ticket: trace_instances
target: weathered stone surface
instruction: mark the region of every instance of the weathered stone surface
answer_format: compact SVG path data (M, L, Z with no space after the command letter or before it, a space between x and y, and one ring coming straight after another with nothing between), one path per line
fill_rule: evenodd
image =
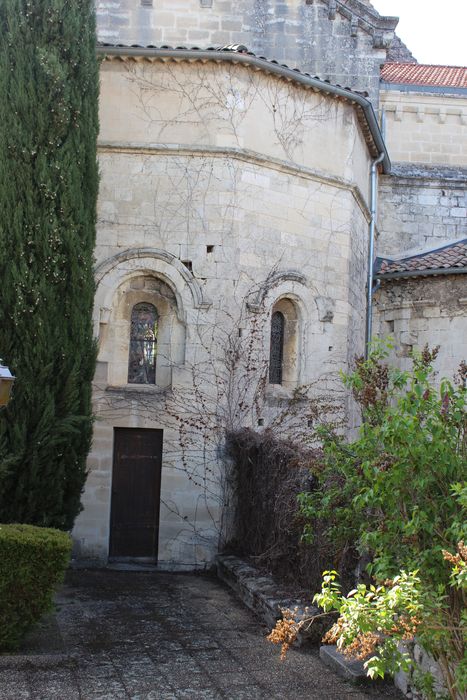
M390 176L382 176L380 180L379 193L380 198L378 255L382 257L400 254L404 251L415 250L423 250L442 246L444 243L467 237L467 217L461 214L467 205L467 168L455 168L407 164L395 166Z
M230 586L241 600L266 623L269 628L273 628L278 620L282 618L282 610L287 609L294 610L296 620L305 620L318 613L318 609L309 601L292 597L277 584L271 576L264 575L255 568L240 558L230 555L218 555L216 559L217 573L219 578ZM310 640L318 641L322 635L322 628L318 625L304 626L298 637L297 642L298 646Z
M452 378L461 361L465 359L465 352L467 332L467 320L466 307L462 300L466 287L466 274L422 278L386 280L375 294L375 322L374 331L381 337L389 336L393 338L395 347L390 356L389 360L404 369L408 369L411 365L409 354L413 349L421 351L426 343L432 348L439 344L441 350L434 364L438 380L444 377Z
M40 654L41 643L48 647L47 637L37 638L35 649L21 658L30 658L29 663L19 663L14 655L0 657L0 697L4 700L155 700L290 700L364 700L368 697L397 699L400 695L392 686L373 686L359 691L327 671L315 653L291 649L286 662L280 661L278 649L265 640L266 629L222 586L211 577L108 571L69 572L66 584L57 597L56 620L61 633L63 657L56 655L54 664Z
M317 0L309 4L302 0L223 0L214 2L158 0L150 7L142 7L134 0L96 0L99 38L103 41L124 44L190 46L196 43L202 47L235 44L244 44L253 52L300 68L324 79L370 93L376 104L378 99L379 69L394 38L395 19L380 16L371 4L357 0Z
M386 115L386 138L391 160L395 163L407 163L457 167L466 167L467 158L467 90L444 87L440 91L435 88L430 92L428 87L418 89L417 85L400 86L383 83L380 94L381 106Z
M218 455L224 427L268 425L275 420L300 384L326 393L338 367L345 368L364 343L364 295L368 208L366 198L369 153L354 107L241 66L140 61L128 63L106 60L101 67L100 188L96 253L95 333L99 338L99 371L94 381L95 430L83 505L74 530L76 557L106 563L109 549L114 428L163 429L162 471L158 566L178 570L208 567L216 553L222 533L224 464ZM139 302L153 303L160 316L155 386L127 385L131 309ZM269 359L270 313L277 303L294 309L282 387L285 400L282 407L255 401ZM229 344L239 349L234 381L230 363ZM306 423L298 416L296 425L306 430Z
M387 54L387 61L394 62L413 63L418 62L409 49L400 38L396 34Z
M335 645L325 645L320 647L320 658L327 667L331 669L341 677L355 684L360 684L368 681L362 661L350 660L338 651Z
M356 110L348 104L240 65L154 61L133 57L106 59L101 66L100 195L98 217L95 325L100 354L94 389L96 424L83 507L74 530L76 555L99 564L108 558L114 427L164 430L158 566L183 570L208 567L226 533L225 466L219 457L226 415L233 427L261 428L273 424L298 385L344 402L350 430L360 420L353 403L338 393L337 369L346 369L363 350L368 251L368 193L369 155ZM369 0L219 0L204 2L197 0L96 0L100 40L130 44L208 45L245 44L250 50L341 84L368 91L376 109L380 95L379 70L394 36L395 20L379 16ZM390 255L467 236L467 117L466 91L421 89L385 84L381 96L386 115L386 140L394 166L392 176L380 176L377 255ZM417 292L409 285L398 287L386 310L383 289L376 301L376 327L384 336L393 327L401 348L396 361L405 364L411 348L425 341L442 344L443 372L459 355L466 304L450 315L434 306L412 308L409 295ZM155 387L127 386L128 346L131 307L142 300L162 310ZM279 391L271 389L260 406L254 395L269 359L268 318L277 304L293 304L295 334L284 367L291 369ZM246 366L256 368L244 383L245 394L226 393L226 349L235 334L240 353L251 352L236 376L247 377Z
M411 656L417 665L417 671L423 673L429 673L433 677L434 685L433 689L437 697L448 697L448 693L444 684L440 667L430 654L415 641L404 645L403 650ZM414 681L413 672L413 667L412 671L407 673L402 671L395 675L395 685L404 694L416 700L423 700L423 694L418 690Z

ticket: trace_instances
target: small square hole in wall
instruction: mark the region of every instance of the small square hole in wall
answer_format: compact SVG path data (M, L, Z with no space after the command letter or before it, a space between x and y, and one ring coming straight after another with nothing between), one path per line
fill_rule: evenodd
M214 251L214 245L208 245L207 244L206 249L207 254L212 254Z
M193 267L192 262L191 260L181 260L182 264L191 272L193 271Z
M393 333L394 331L394 320L388 320L390 321L386 321L386 326L388 334L389 333Z
M413 345L411 344L401 343L399 354L399 356L404 357L410 357L412 352L413 352Z
M258 421L258 426L263 426L264 424L264 420L263 418L259 418Z

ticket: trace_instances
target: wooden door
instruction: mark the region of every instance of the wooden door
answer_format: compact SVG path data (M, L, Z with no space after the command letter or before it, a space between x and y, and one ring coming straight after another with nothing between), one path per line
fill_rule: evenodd
M141 558L157 560L162 450L162 430L149 429L115 428L114 433L114 449L111 512L110 557Z

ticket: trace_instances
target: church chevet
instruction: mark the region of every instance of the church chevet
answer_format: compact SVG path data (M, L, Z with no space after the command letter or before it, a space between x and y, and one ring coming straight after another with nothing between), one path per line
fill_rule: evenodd
M390 362L407 369L411 350L441 345L435 366L439 377L451 376L464 358L467 336L467 68L420 64L397 35L398 18L381 16L366 0L96 0L100 78L99 192L95 276L94 325L99 351L93 387L95 423L82 509L74 528L75 557L91 564L134 561L173 571L208 568L228 538L234 501L224 442L226 433L243 428L277 431L291 437L305 433L312 419L309 406L336 401L350 431L357 423L356 409L338 378L364 350L367 338L393 338Z

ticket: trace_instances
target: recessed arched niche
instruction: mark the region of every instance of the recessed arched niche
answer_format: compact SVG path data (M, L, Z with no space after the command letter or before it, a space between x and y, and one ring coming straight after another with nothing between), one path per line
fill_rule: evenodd
M184 364L185 344L185 326L180 317L176 293L165 279L155 274L136 272L122 280L114 293L105 333L101 334L99 361L107 362L107 383L112 386L128 386L135 389L150 386L165 388L172 385L172 367Z

